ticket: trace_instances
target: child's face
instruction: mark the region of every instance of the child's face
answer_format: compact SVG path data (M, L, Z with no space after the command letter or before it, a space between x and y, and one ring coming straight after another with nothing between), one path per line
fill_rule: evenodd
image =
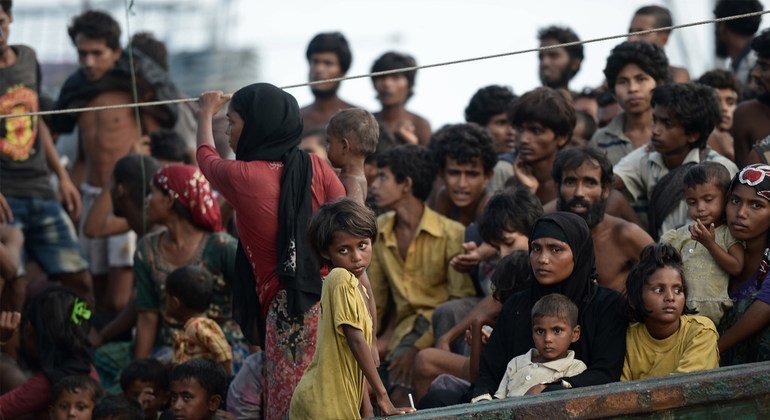
M170 402L173 413L175 419L194 420L208 419L217 409L221 401L221 397L217 395L210 397L205 389L200 385L196 379L190 378L184 380L172 381L170 385Z
M93 391L90 389L82 389L78 388L73 391L64 390L58 398L52 405L50 409L50 416L52 420L75 419L90 420L95 405Z
M579 325L573 328L568 321L555 316L538 316L533 319L533 338L535 346L541 357L548 361L560 359L566 356L570 345L578 340L580 336L580 330Z
M326 133L326 157L336 169L344 164L345 156L348 150L345 146L345 141L340 137L334 135L327 130Z
M464 208L474 204L485 191L485 189L491 178L492 173L486 173L480 158L474 159L470 162L462 164L451 158L446 158L445 167L441 174L445 184L447 192L454 205L460 208Z
M501 258L506 256L517 250L528 250L528 237L516 231L502 230L502 241L491 243L492 247L498 248Z
M136 379L124 390L123 394L126 398L137 401L141 398L143 403L146 399L150 403L143 404L145 415L148 417L156 417L158 412L168 401L168 391L159 389L154 383ZM146 398L148 393L152 393L152 398Z
M685 304L685 297L683 281L678 271L671 267L663 267L656 270L646 281L642 288L642 300L644 307L648 314L645 323L652 322L658 324L669 324L678 321L683 312Z
M721 225L721 218L725 206L724 193L712 182L708 182L698 185L692 188L686 188L684 192L685 199L688 209L688 217L693 220L699 220L707 227L712 223L716 226Z
M614 89L618 103L623 110L630 114L640 114L646 112L650 109L653 89L657 86L655 79L645 72L637 65L633 63L629 63L621 69L616 78Z
M334 233L333 239L330 245L327 249L327 255L323 256L330 260L335 267L344 268L354 274L357 278L361 277L370 263L372 254L372 248L371 239L358 237L343 231L338 231Z
M651 143L655 151L665 155L685 152L690 150L691 146L697 139L697 134L693 133L685 133L684 129L681 123L673 118L666 107L656 105L653 110L653 126Z

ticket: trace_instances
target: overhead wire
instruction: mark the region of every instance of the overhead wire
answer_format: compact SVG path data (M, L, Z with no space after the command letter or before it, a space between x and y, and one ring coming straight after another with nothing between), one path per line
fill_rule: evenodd
M632 36L644 35L659 32L667 32L673 30L716 23L768 14L770 10L761 11L699 21L646 30L606 36L584 40L563 43L495 54L460 59L435 63L355 75L293 84L278 87L285 90L328 83L333 83L364 78L370 78L406 72L468 63L550 50L600 42ZM0 115L0 119L19 117L52 115L114 109L131 108L197 102L197 97L175 99L100 106L63 109L14 114L6 114Z

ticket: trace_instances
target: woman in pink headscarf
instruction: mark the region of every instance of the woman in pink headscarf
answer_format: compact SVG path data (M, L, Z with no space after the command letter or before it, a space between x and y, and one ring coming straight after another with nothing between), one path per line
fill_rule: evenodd
M165 283L167 275L181 266L194 265L203 267L210 271L214 279L214 294L207 316L219 323L233 348L234 369L248 352L239 328L231 317L231 283L234 276L234 265L237 242L233 237L223 232L219 206L212 194L210 184L195 166L174 164L163 167L154 175L151 189L147 199L147 213L148 223L164 226L164 230L146 235L138 244L134 264L136 291L136 305L138 313L134 357L140 359L154 355L162 359L172 344L174 332L184 327L173 319L165 315Z

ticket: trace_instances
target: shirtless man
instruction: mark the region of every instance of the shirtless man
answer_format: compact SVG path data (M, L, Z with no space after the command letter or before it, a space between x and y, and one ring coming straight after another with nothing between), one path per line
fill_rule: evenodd
M309 81L314 81L337 78L345 76L351 64L352 58L347 40L340 32L318 33L309 43L306 53L307 60L310 67L309 76ZM340 82L332 82L323 84L311 85L311 91L315 99L312 103L304 107L300 110L304 125L303 133L316 128L324 128L334 114L340 110L355 107L338 97L337 92L341 84Z
M652 238L640 226L605 213L606 205L612 186L613 173L612 166L602 152L593 148L570 148L561 151L557 154L553 169L553 177L559 186L558 210L572 212L583 216L591 229L595 252L599 285L615 289L622 293L625 289L626 277L633 264L638 261L640 252L645 246L653 243Z
M751 47L757 55L756 62L750 72L750 86L756 94L756 99L745 101L739 104L733 115L733 125L731 131L734 141L735 163L740 167L746 166L748 154L754 144L770 134L770 30L763 30L751 43Z
M85 165L85 182L80 186L83 197L83 213L87 214L102 189L108 187L115 163L129 152L140 149L142 135L173 124L176 119L176 110L169 112L169 108L142 109L139 122L135 117L135 111L130 108L117 109L60 115L53 119L53 127L56 132L63 133L72 131L77 124L79 132L79 145ZM87 11L72 20L68 33L78 53L81 68L70 76L62 88L56 109L84 106L90 107L132 103L130 75L126 70L127 60L121 66L120 28L117 22L104 12ZM135 233L92 240L81 236L81 247L89 261L98 303L105 305L102 309L112 312L118 311L128 302L133 285L133 252L135 245ZM138 79L140 101L156 99L154 91L146 86L154 83L140 73ZM137 56L137 67L159 65L149 60L140 60L142 56Z
M655 5L640 7L635 13L630 24L629 32L637 32L665 27L673 26L673 20L670 12L667 8ZM671 31L667 31L655 32L643 35L628 36L629 41L645 41L654 43L664 49L670 37ZM687 68L673 66L669 66L673 82L680 83L684 83L690 81L690 76Z
M734 140L730 132L733 125L733 116L740 97L741 91L740 83L733 73L724 69L716 69L704 73L696 82L713 88L717 92L720 104L721 118L720 122L709 137L707 144L711 149L733 161L735 160L734 144Z
M377 98L382 106L382 110L374 114L381 127L392 134L397 144L415 144L426 145L430 142L431 132L431 127L426 119L407 110L405 106L413 94L416 74L416 70L412 70L401 73L372 77L372 81L377 94ZM395 52L387 52L381 56L374 62L371 71L376 72L411 67L415 67L417 63L413 57L409 55ZM385 151L396 145L382 144L378 151ZM381 140L391 137L381 136Z

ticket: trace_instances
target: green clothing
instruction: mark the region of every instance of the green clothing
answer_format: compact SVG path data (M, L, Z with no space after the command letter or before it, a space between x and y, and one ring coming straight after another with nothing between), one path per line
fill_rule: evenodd
M146 235L137 245L137 249L134 259L134 269L136 293L136 306L138 311L158 311L161 317L156 345L173 347L173 337L184 330L183 325L165 314L165 284L167 276L179 267L162 259L159 247L159 239L167 232L161 231ZM209 233L201 242L192 259L183 265L198 265L206 269L212 274L214 281L214 294L206 316L216 321L222 328L229 340L234 339L242 339L242 335L237 325L232 319L232 308L231 283L235 276L235 257L237 242L229 233Z

